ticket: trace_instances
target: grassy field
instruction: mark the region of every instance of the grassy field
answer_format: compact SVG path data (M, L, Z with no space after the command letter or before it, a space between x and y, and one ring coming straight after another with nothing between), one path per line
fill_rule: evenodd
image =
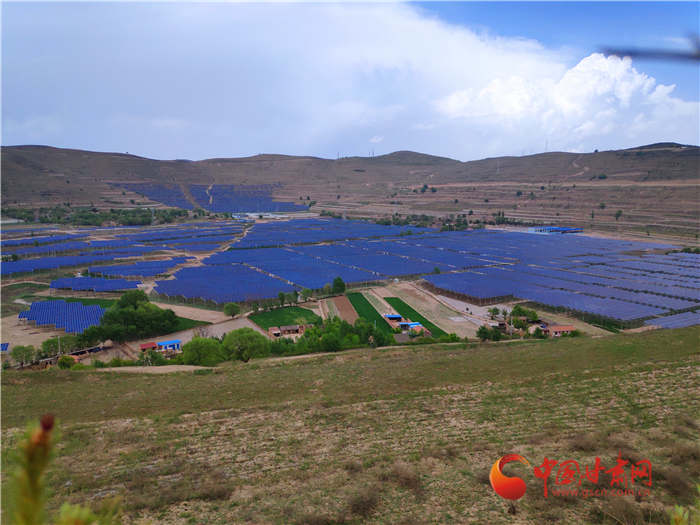
M32 297L38 292L49 289L49 285L30 283L20 283L3 286L2 288L1 316L4 317L17 314L21 311L28 309L28 306L13 302L17 299L25 299L28 303Z
M376 323L377 328L386 333L391 333L391 327L364 296L362 293L356 293L348 293L347 296L359 317L366 319L369 323Z
M265 330L267 330L271 327L298 324L312 324L321 318L310 310L296 306L290 306L261 313L250 315L249 319Z
M419 322L430 331L434 338L438 338L444 335L448 335L444 331L435 325L424 317L398 297L384 297L384 300L392 306L402 317L410 319L413 322Z
M700 474L700 389L700 358L697 345L700 327L587 339L534 341L512 344L466 344L351 351L303 359L263 360L217 369L211 374L134 375L92 371L2 372L2 480L10 466L8 452L15 444L15 429L51 410L59 419L62 443L47 483L54 492L48 503L55 510L62 501L97 503L105 495L121 494L128 524L145 518L157 525L169 523L229 524L234 523L286 524L351 523L602 524L665 523L664 512L673 503L687 504L692 497L692 483ZM488 471L495 460L507 453L519 453L537 467L544 456L560 461L574 459L590 467L597 456L609 470L619 455L630 461L651 460L654 474L650 495L639 497L543 497L542 482L521 465L507 466L507 473L524 478L528 491L516 506L517 516L509 515L507 502L496 495L488 483ZM612 480L605 472L592 488L602 488ZM2 509L7 509L8 490L2 491ZM555 469L548 485L554 489Z

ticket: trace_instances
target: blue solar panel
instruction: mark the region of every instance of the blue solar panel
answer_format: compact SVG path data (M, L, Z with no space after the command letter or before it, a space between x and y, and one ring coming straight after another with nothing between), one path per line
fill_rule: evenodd
M66 333L81 333L87 328L94 325L99 325L102 317L106 310L96 305L85 306L81 303L77 302L73 303L67 303L63 300L51 300L47 301L38 301L32 303L26 317L27 321L34 321L38 325L54 325L56 329L65 329Z
M50 282L50 289L70 289L76 291L85 291L104 292L121 291L133 289L137 289L141 281L127 281L123 279L109 279L85 277L76 277L74 278L61 278Z
M0 352L7 352L9 349L9 343L1 343L0 346Z
M653 325L665 328L680 328L692 326L700 324L700 312L689 312L652 319L644 322L647 325Z
M214 265L188 268L184 268L174 274L177 279L162 281L156 281L155 291L170 296L183 296L187 298L196 298L213 301L219 304L230 302L236 302L275 298L280 291L287 293L296 290L294 286L243 265Z

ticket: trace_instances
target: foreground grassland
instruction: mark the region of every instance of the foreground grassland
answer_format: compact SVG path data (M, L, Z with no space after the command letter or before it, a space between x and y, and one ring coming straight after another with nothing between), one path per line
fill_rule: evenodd
M611 523L635 524L667 523L664 511L673 503L687 503L692 496L692 482L700 478L700 358L698 347L700 328L616 335L611 337L500 344L464 344L354 351L301 359L273 359L218 369L210 374L133 375L88 371L4 372L2 384L2 473L5 481L17 429L49 410L57 415L62 429L62 444L49 481L54 493L48 502L54 510L64 500L97 504L104 496L121 493L129 524L148 517L156 524L175 523L230 524L234 523L297 524L365 523L376 524L460 523L481 524ZM537 467L545 456L561 461L571 459L592 467L596 456L609 469L617 457L653 462L653 484L650 496L579 498L543 497L541 481L519 465L506 467L527 482L528 490L514 517L488 484L488 471L495 460L506 453L519 453ZM605 473L593 488L604 488L612 479ZM2 490L2 509L7 509L7 490Z
M282 326L298 324L312 324L322 318L310 310L297 306L289 306L284 308L256 314L249 316L249 319L265 330L269 330L269 328L274 326L278 327Z

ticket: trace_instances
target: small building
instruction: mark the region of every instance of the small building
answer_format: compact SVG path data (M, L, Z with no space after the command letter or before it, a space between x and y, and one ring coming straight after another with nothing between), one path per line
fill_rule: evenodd
M163 351L181 351L181 340L172 340L160 342L157 343L157 350L162 352Z
M432 333L419 322L402 322L398 324L400 325L401 330L409 332L412 331L418 333L423 337L432 337Z
M271 327L269 328L269 332L275 337L280 337L282 334L280 328L275 326L276 327Z
M392 329L398 328L402 322L410 322L410 319L404 319L401 315L395 314L384 314L384 317Z
M557 326L550 326L543 329L544 333L552 337L559 337L563 334L569 334L576 329L571 325L561 325Z
M154 342L150 342L148 343L140 344L139 347L142 352L145 352L149 350L156 350L158 346L158 344Z
M306 324L302 325L288 325L279 327L279 331L280 331L282 335L300 334L304 333L306 329L312 328L314 326L311 324Z

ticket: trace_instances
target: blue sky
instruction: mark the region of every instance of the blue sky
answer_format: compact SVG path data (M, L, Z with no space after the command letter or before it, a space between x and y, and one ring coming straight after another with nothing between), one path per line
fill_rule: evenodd
M326 157L381 154L399 150L412 150L464 160L543 151L587 151L623 148L663 141L699 144L698 65L631 60L599 54L602 46L688 49L685 38L699 26L698 2L574 2L273 3L2 3L2 145L37 144L101 151L121 151L159 159L233 157L270 153Z

